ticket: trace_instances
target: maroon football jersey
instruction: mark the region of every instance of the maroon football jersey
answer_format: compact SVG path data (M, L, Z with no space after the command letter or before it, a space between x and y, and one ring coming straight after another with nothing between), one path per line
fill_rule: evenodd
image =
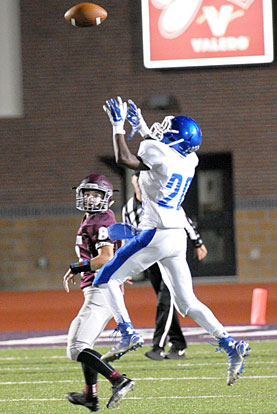
M84 216L79 229L77 233L75 250L78 258L90 260L92 258L98 255L98 249L106 245L114 246L114 251L118 249L121 245L121 241L113 241L109 239L107 227L108 227L116 222L114 214L110 209L104 212L94 213L87 216L89 217ZM87 272L81 273L81 282L80 287L83 288L91 285L95 275L95 272Z

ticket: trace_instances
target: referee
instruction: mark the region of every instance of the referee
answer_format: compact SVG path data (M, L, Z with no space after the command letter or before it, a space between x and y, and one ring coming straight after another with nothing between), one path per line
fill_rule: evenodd
M155 263L145 271L146 276L150 281L154 289L158 299L157 303L155 327L153 338L153 349L145 353L145 356L153 360L174 359L182 359L186 357L185 352L187 345L185 338L182 332L177 312L174 306L169 290L163 281L159 267L157 263ZM135 191L134 196L129 199L127 203L123 206L122 213L123 222L138 227L142 211L141 195L138 183L139 171L134 171L131 180ZM207 254L207 250L195 226L188 216L185 229L196 250L198 260L204 259ZM167 343L167 337L171 345L169 353L165 354L165 347Z

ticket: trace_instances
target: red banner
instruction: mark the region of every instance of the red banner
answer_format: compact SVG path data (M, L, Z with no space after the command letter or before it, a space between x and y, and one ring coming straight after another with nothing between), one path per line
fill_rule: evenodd
M142 0L144 63L147 68L198 66L206 66L236 64L265 63L273 61L273 37L272 0Z

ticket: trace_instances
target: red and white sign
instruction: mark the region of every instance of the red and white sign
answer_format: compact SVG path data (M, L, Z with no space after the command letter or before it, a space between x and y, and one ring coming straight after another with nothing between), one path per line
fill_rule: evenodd
M267 63L273 61L273 37L272 0L142 0L142 6L144 65L148 68L227 65L240 64Z

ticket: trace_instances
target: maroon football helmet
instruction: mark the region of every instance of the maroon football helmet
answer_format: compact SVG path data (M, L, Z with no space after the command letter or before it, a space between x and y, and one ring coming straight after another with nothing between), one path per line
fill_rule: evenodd
M82 211L89 212L89 213L94 212L106 211L109 207L113 193L113 187L110 181L104 175L96 174L92 174L87 176L76 189L76 208ZM84 192L87 190L94 190L101 191L104 195L102 200L101 200L99 205L96 206L87 202L87 197L84 196Z

